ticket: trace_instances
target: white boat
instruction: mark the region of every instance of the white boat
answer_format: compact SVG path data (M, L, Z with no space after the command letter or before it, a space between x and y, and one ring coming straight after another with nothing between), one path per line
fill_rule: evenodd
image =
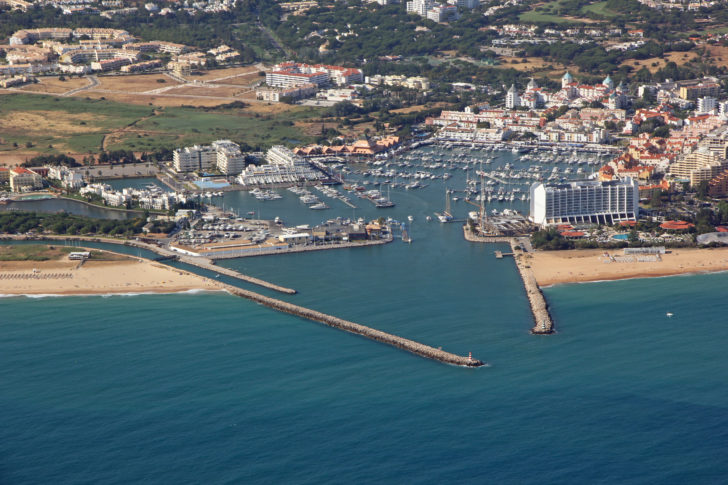
M414 220L414 217L411 215L408 216L408 221L411 222L415 221Z

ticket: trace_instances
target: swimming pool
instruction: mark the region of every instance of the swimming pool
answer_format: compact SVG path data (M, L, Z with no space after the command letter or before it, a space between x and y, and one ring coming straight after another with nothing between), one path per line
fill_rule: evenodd
M629 236L628 234L618 234L613 236L613 239L620 240L626 240L630 237Z

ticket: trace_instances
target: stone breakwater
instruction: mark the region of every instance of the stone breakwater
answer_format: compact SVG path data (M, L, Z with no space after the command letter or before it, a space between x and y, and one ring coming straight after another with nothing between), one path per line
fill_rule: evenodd
M530 305L534 320L534 325L530 332L534 334L550 334L554 332L552 319L548 309L548 305L534 276L526 259L526 255L517 244L515 240L511 240L511 246L514 254L514 258L526 292Z
M453 365L468 367L479 367L485 365L482 361L465 356L454 354L407 339L333 316L297 305L261 295L257 293L230 285L220 284L224 289L230 293L259 303L275 310L291 314L335 328L359 335L369 339L401 349L422 357Z
M510 244L516 264L524 286L534 320L534 325L530 333L541 335L550 334L554 332L554 325L544 296L527 261L527 253L523 251L521 244L527 244L526 239L519 242L518 238L498 236L479 236L473 233L466 224L463 229L465 239L470 242L489 243L506 243Z

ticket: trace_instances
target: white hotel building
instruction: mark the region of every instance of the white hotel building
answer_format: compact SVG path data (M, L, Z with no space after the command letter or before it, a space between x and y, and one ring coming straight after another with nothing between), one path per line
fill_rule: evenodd
M639 215L639 189L637 181L630 178L603 182L597 181L577 181L560 184L552 184L534 183L530 189L531 201L529 218L536 224L544 226L568 223L598 223L611 224L619 221L636 220Z

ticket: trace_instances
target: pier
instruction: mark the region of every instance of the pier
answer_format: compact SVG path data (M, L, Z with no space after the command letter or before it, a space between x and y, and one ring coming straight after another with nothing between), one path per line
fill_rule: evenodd
M251 276L245 275L234 270L213 264L213 261L202 258L198 258L187 256L180 256L179 261L204 269L211 271L259 286L274 290L286 294L296 294L297 290L277 285Z
M487 243L508 243L511 247L512 253L504 253L495 250L496 258L512 255L524 286L534 320L534 325L531 330L531 334L542 335L554 333L554 323L549 311L547 302L526 260L527 253L522 248L530 246L526 238L522 238L498 236L481 236L473 234L467 224L463 228L465 239L470 242Z

